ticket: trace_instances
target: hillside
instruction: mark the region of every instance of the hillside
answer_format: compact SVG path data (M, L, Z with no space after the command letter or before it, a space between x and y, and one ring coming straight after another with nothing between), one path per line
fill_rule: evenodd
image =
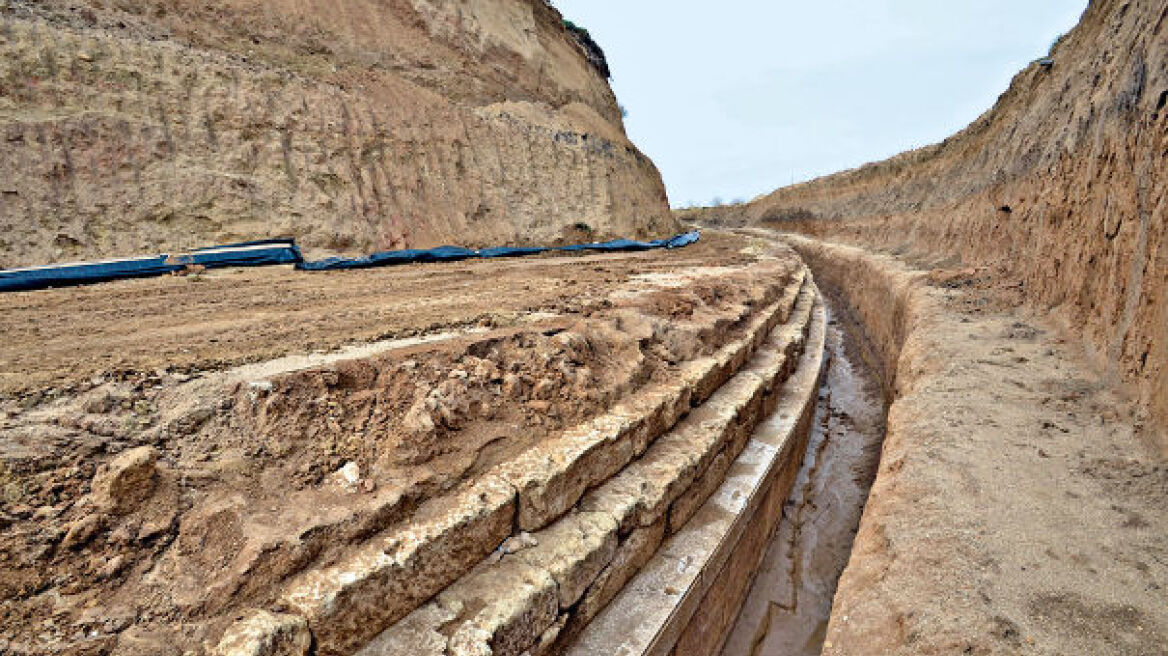
M1084 347L1100 367L1128 386L1141 411L1162 426L1168 423L1168 311L1165 301L1168 279L1165 246L1168 205L1163 179L1168 171L1168 5L1157 1L1095 0L1076 29L1056 43L1050 55L1021 71L995 106L966 129L943 142L856 169L782 189L752 202L745 210L754 221L781 229L884 249L900 255L939 261L949 257L1015 284L1025 300L1041 314L1051 314L1084 340Z
M215 0L196 4L171 1L17 0L0 5L0 130L5 148L0 163L0 267L167 250L262 237L293 236L310 249L351 253L454 242L473 246L548 242L588 236L660 236L674 229L659 172L627 139L613 92L577 37L564 27L560 13L541 0L478 0L458 4L420 0L333 2Z

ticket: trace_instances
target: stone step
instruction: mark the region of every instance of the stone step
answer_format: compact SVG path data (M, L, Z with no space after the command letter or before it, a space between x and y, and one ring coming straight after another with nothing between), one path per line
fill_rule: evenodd
M570 616L555 645L557 653L572 656L619 653L631 656L706 656L718 653L743 601L779 520L804 451L817 396L826 335L826 315L821 303L815 304L804 349L797 366L778 395L778 406L754 433L715 489L691 518L651 554L644 545L622 542L610 568L621 567L601 574L599 580L612 597L590 605L588 591L576 612L593 612L587 623ZM629 561L641 563L640 568L622 564ZM627 548L630 553L621 560L620 552Z
M390 654L534 654L562 647L568 638L581 630L654 553L668 532L678 531L718 487L728 467L738 456L757 423L780 401L782 381L789 375L803 348L817 298L814 286L807 280L785 325L767 332L757 351L734 376L667 433L648 446L641 457L582 497L569 514L528 536L517 552L488 560L369 643L359 654L363 656L386 656Z
M570 510L588 490L615 475L690 411L691 406L706 400L747 361L779 323L789 320L808 277L802 270L793 277L777 301L753 313L741 337L719 348L714 354L686 363L679 381L646 386L595 419L536 446L443 497L425 503L406 526L394 529L361 545L334 565L305 571L291 580L280 596L275 608L306 619L316 641L318 654L349 654L468 572L514 532L540 530Z
M430 491L450 484L438 479L433 470L422 467L381 483L374 494L349 495L341 491L324 491L312 488L297 491L278 505L247 507L241 497L226 500L203 513L217 513L223 505L239 515L243 544L227 567L205 580L191 581L192 596L178 601L187 610L219 612L243 600L260 599L302 572L334 563L356 544L410 520L420 504L433 496ZM699 389L696 398L703 399L732 372L728 369L752 342L744 338L720 346L710 355L688 362L681 368L698 382L688 386L651 385L615 403L609 414L614 418L627 419L633 432L635 452L642 452L649 438L663 432L662 422L673 423L679 410L688 410L693 385ZM771 312L758 310L779 303L783 321L803 272L774 267L775 283L756 287L730 312L703 315L700 319L677 322L669 326L675 339L698 344L716 344L728 334L759 335L761 320L771 324L777 319ZM487 334L473 331L459 337L413 339L350 350L352 356L369 353L374 362L397 347L408 348L440 341L456 341L468 349L499 339L499 331ZM295 386L280 377L313 376L313 367L298 369L266 363L250 370L276 371L268 381L281 387ZM347 364L344 356L325 356L313 366L335 367ZM624 299L637 307L636 297ZM355 359L362 362L369 360L363 356Z

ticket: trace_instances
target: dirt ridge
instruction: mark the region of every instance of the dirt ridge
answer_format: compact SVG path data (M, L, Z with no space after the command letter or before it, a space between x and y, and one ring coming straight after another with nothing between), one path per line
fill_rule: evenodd
M1083 339L1083 347L1099 368L1127 387L1152 436L1168 454L1168 304L1168 250L1165 245L1168 218L1168 86L1168 6L1152 0L1094 0L1076 28L1058 41L1047 58L1037 60L1017 75L996 106L964 130L941 143L848 171L782 189L742 207L722 211L731 219L747 218L777 228L880 249L909 259L960 262L998 279L1015 281L1023 299L1042 312L1050 312Z

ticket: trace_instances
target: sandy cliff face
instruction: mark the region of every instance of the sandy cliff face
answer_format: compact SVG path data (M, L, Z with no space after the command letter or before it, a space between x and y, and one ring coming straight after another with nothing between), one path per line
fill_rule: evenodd
M352 252L453 243L472 245L539 242L604 235L659 236L674 229L659 173L626 138L615 98L553 9L540 0L358 0L340 3L317 0L178 2L173 1L9 0L0 9L0 267L175 248L288 234L312 249Z
M968 265L989 267L1017 280L1027 300L1043 311L1048 310L1084 336L1089 350L1107 370L1130 385L1140 404L1161 426L1168 424L1168 254L1165 246L1168 200L1168 6L1160 0L1097 0L1090 5L1079 26L1056 45L1048 62L1037 61L1019 74L994 108L962 132L939 144L857 169L780 190L753 202L748 209L751 218L775 227L910 253L959 258Z

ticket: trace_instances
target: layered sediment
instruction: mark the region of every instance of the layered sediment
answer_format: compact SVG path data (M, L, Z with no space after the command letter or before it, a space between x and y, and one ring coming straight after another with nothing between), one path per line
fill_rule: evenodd
M1098 0L1091 3L1078 26L1055 44L1047 58L1039 59L1017 75L996 106L964 130L941 143L856 169L779 190L735 211L768 226L892 252L911 262L944 262L975 268L985 277L1014 282L1023 300L1044 314L1053 314L1078 336L1096 364L1128 389L1153 438L1168 450L1163 426L1168 425L1168 254L1164 243L1168 224L1168 156L1168 7L1157 1Z
M538 243L609 236L662 236L674 230L658 169L627 140L613 92L555 9L541 0L482 0L454 5L423 0L348 3L314 2L113 3L83 0L11 1L0 7L0 233L0 267L181 249L260 237L291 236L313 250L353 253L457 243L473 246Z

